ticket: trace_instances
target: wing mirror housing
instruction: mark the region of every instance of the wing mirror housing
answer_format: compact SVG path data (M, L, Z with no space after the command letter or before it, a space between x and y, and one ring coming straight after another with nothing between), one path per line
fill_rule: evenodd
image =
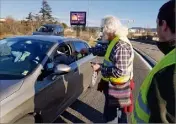
M63 74L67 73L71 71L71 67L65 64L57 64L59 65L55 66L54 71L55 74Z

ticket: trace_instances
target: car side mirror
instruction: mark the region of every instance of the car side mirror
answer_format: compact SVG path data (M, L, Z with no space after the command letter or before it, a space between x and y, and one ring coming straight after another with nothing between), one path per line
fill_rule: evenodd
M54 71L55 74L64 74L70 72L71 68L70 66L63 64L57 64L59 65L55 66Z

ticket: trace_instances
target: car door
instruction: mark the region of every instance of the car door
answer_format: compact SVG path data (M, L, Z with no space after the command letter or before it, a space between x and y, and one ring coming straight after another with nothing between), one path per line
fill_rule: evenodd
M66 88L65 103L67 107L74 101L77 99L78 95L80 95L80 91L83 89L81 83L82 85L82 76L79 72L77 63L76 62L76 58L74 54L74 49L73 51L74 45L73 47L72 42L68 41L69 42L66 42L60 45L61 47L64 44L65 45L67 49L65 51L66 55L72 58L73 57L72 61L71 62L69 57L68 59L69 63L67 63L71 68L71 72L70 70L69 74L64 75L64 78L67 83Z
M83 76L83 81L82 83L83 87L83 91L85 91L90 85L92 77L93 71L91 67L91 66L90 62L93 61L95 61L93 60L97 58L95 57L91 54L86 55L86 54L84 55L80 53L80 50L84 48L88 48L89 46L86 42L80 41L76 41L74 42L73 42L75 49L76 52L78 53L77 58L77 62L76 62L78 66L79 73Z
M62 75L57 75L57 77L53 78L54 75L51 74L53 73L50 69L50 72L48 69L51 64L52 61L50 57L46 63L45 62L44 69L41 74L38 78L38 79L36 83L35 88L36 92L38 92L35 97L34 103L35 105L35 111L40 111L43 121L44 122L51 122L58 114L58 107L62 105L64 101L65 97L65 85L64 76Z
M44 74L43 79L41 82L37 82L42 84L40 85L44 85L46 84L47 86L44 91L43 97L46 97L44 105L45 104L47 104L42 111L42 116L44 120L44 122L50 122L52 121L71 104L75 97L75 92L76 88L74 83L74 79L78 79L78 80L75 80L79 83L80 82L79 80L79 75L76 63L74 62L72 62L68 64L71 68L71 70L69 73L58 75L52 75L53 72L51 71L52 72L48 74ZM46 64L45 69L48 68L53 63L55 54L57 54L57 50L60 48L58 47L53 53L51 58L53 59L49 61ZM70 45L67 52L71 54L72 49ZM68 43L64 44L68 46L70 44ZM65 63L60 63L63 64ZM52 77L54 76L55 78Z

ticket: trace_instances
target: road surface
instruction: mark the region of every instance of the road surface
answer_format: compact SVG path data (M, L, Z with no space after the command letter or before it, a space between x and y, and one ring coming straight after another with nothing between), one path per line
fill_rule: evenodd
M158 48L156 45L148 43L145 43L145 41L141 42L137 41L139 42L133 41L131 41L134 48L136 48L142 51L148 55L153 59L158 62L164 55Z
M103 123L103 110L105 101L104 96L102 93L97 91L97 84L94 88L90 89L89 89L78 98L75 103L73 103L58 119L54 122L59 123ZM139 55L135 53L134 66L134 78L136 85L135 84L134 98L136 98L139 90L141 83L150 70L148 66L146 66L146 65ZM160 52L154 45L139 43L140 42L135 42L133 41L132 43L134 47L136 47L141 50L142 50L146 53L151 56L151 54L153 59L154 57L156 61L159 61L163 55Z

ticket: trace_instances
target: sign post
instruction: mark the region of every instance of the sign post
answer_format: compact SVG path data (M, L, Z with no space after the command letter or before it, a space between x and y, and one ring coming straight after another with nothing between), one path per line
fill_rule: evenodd
M71 26L75 25L76 26L77 36L78 38L80 35L80 30L81 26L85 27L86 25L86 12L82 11L71 11L70 14L70 24Z
M76 33L77 37L80 37L80 28L82 28L78 25L76 26L76 30L77 32Z

